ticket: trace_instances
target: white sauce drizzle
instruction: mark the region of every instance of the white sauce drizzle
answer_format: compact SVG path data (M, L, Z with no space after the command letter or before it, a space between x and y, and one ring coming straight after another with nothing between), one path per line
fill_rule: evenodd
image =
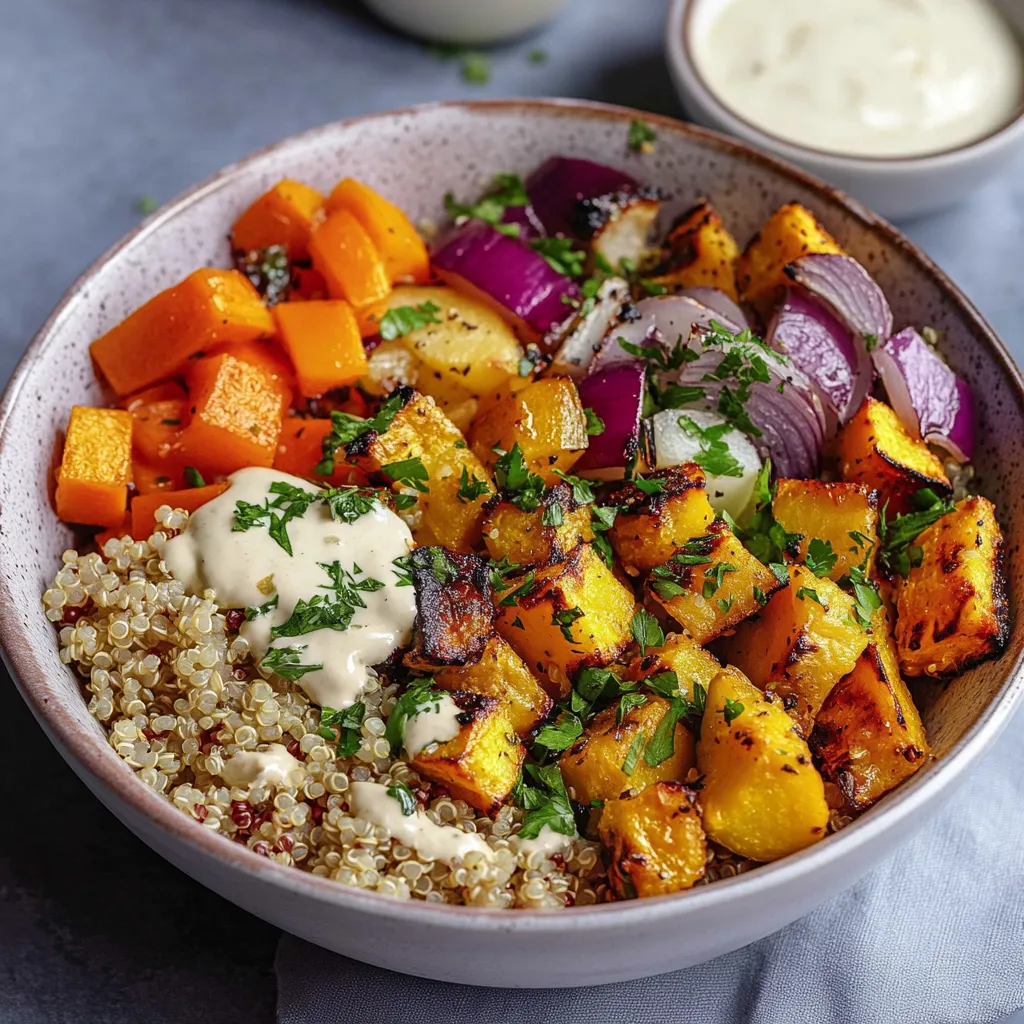
M254 785L259 788L288 785L292 772L302 768L301 763L289 753L284 745L272 742L265 751L242 751L234 754L226 760L220 773L221 777L230 786L244 787Z
M783 139L831 152L876 157L908 157L952 149L981 138L1009 123L1024 94L1024 57L1012 31L987 0L705 0L694 5L691 48L696 68L710 90L741 117Z
M456 859L464 860L468 853L478 852L490 857L493 852L481 836L465 832L455 826L434 824L422 809L405 816L398 801L387 793L387 787L381 783L365 782L352 782L348 792L348 801L353 815L386 829L391 836L402 844L413 849L426 859L450 864Z
M272 648L301 647L300 663L324 666L301 676L296 681L315 703L341 710L356 702L365 689L374 665L386 660L392 652L410 642L416 610L414 587L399 587L394 560L407 554L413 545L409 529L397 515L379 504L350 524L334 520L325 504L317 502L286 525L293 553L289 555L271 536L265 524L242 531L234 531L236 501L260 505L273 496L268 489L277 480L314 492L318 489L298 477L262 468L246 468L231 475L229 489L193 513L184 532L164 546L164 560L170 572L194 593L212 588L222 609L261 607L276 595L279 603L272 611L242 624L240 631L259 660ZM350 573L357 564L363 573L354 575L357 580L372 578L385 584L380 590L359 592L366 608L357 608L347 630L321 629L300 636L271 638L271 628L288 621L298 601L329 594L329 578L319 564L337 562Z
M411 758L432 745L447 742L459 734L461 727L458 718L462 711L448 693L432 698L405 721L403 744L407 754Z
M544 825L536 837L531 839L519 839L519 850L528 856L535 851L539 851L547 858L560 853L564 854L569 850L575 837L564 834L554 830L549 825Z

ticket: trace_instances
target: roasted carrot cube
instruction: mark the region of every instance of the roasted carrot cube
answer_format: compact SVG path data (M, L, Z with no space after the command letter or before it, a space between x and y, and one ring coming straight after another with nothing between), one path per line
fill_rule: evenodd
M131 458L132 418L128 411L76 406L71 411L56 490L57 517L67 522L113 527L121 523L125 515Z
M383 261L368 233L356 217L346 209L339 209L327 217L312 234L309 247L314 267L324 276L330 297L348 301L357 309L374 306L386 298L391 289L390 281Z
M286 247L290 261L307 260L309 238L325 198L316 190L298 181L285 178L253 202L236 221L232 229L232 248L246 252L264 249L274 244Z
M345 300L280 303L273 308L281 342L288 353L295 368L299 393L306 397L317 397L334 388L353 383L368 371L368 365L357 320L351 306Z
M297 417L289 417L284 420L279 438L278 447L273 464L274 468L293 475L307 478L321 485L364 484L367 478L362 471L338 459L334 460L334 472L328 476L317 474L316 469L323 459L323 439L332 431L332 421L328 419L316 419Z
M425 244L404 212L368 186L352 178L344 178L331 192L326 202L326 209L329 215L337 210L346 210L356 218L366 231L383 259L391 282L411 280L416 283L423 283L429 278L429 258Z
M228 352L196 362L188 378L194 410L192 420L181 436L181 449L186 460L205 474L227 474L248 466L272 466L276 453L281 426L288 401L288 392L259 366L240 360Z
M203 268L192 273L178 284L158 294L94 342L90 348L94 362L118 395L127 395L172 375L184 368L189 359L222 343L243 342L274 333L274 321L254 287L242 274L234 270Z
M156 525L156 513L159 508L165 505L191 513L209 501L223 493L229 485L226 481L203 486L174 491L162 491L136 496L131 502L131 533L134 539L143 540L150 536Z

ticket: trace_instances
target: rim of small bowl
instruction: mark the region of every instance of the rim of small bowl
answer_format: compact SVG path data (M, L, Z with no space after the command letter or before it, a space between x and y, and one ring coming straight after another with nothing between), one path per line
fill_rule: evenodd
M914 816L940 788L953 783L994 741L1024 694L1024 650L1005 669L1005 680L986 710L947 755L910 779L846 828L805 850L730 879L667 896L573 908L567 911L503 910L403 901L349 887L264 858L193 821L130 773L99 733L81 728L46 692L46 675L19 621L6 581L9 574L7 540L0 540L0 645L23 698L62 746L96 781L156 828L255 880L357 912L402 920L410 917L440 927L485 931L544 932L574 931L602 921L627 926L742 900L747 894L781 885L871 843L899 820ZM897 230L845 194L777 158L717 132L631 108L581 100L527 99L436 102L343 120L297 133L248 155L173 198L106 251L74 281L31 342L0 399L0 453L5 445L9 417L22 391L28 369L41 357L65 317L73 316L95 274L135 240L158 231L181 212L214 191L230 187L239 174L268 155L371 121L446 109L477 113L515 113L546 117L573 116L626 123L639 116L661 130L689 135L709 148L730 152L814 191L844 207L846 212L906 255L939 284L946 299L955 304L1014 387L1018 404L1024 411L1024 380L1001 340L967 298L927 256Z
M692 55L692 19L696 5L707 0L671 0L666 29L666 47L668 62L677 86L699 98L702 105L713 110L727 130L750 143L781 155L784 159L794 163L812 159L821 167L829 166L851 172L904 172L938 170L980 159L1018 143L1024 144L1024 91L1013 115L1008 121L980 137L954 147L912 156L866 156L837 152L795 142L767 130L740 114L707 84ZM1024 34L1011 25L1011 29L1018 41L1024 58Z

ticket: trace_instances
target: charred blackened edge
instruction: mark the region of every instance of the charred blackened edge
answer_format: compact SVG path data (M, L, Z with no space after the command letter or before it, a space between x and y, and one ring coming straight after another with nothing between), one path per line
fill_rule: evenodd
M608 504L618 506L623 514L633 514L657 517L672 498L677 497L693 489L704 488L706 481L704 471L694 463L685 463L680 466L655 471L645 475L645 479L659 481L664 484L662 491L656 494L649 494L644 491L634 482L630 481L611 495L608 500Z
M377 430L369 429L352 440L345 447L345 455L349 459L365 458L369 456L374 442L379 435ZM386 402L398 397L400 401L400 410L405 408L414 400L418 393L415 389L407 385L400 385L393 390L384 401Z
M631 206L642 204L660 203L664 195L661 189L654 187L644 187L636 190L624 189L603 195L577 200L570 216L570 228L580 240L589 241L609 223L618 218Z

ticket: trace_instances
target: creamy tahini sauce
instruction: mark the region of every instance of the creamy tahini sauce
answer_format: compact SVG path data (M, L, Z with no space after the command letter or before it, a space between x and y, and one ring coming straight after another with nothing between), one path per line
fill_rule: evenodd
M405 722L403 742L407 755L411 758L432 745L446 742L456 737L462 728L457 718L462 712L450 695L444 694L422 706L415 715L409 717Z
M192 591L215 590L217 603L225 609L258 608L277 596L277 608L241 625L240 631L259 660L272 648L301 647L301 664L321 664L324 668L304 674L296 682L319 705L342 709L356 702L365 689L371 666L384 661L393 651L409 643L416 611L414 587L399 587L393 560L407 554L413 545L409 529L396 514L378 504L352 523L337 522L323 503L312 503L303 515L288 522L291 555L273 539L265 525L235 532L235 510L238 500L260 505L270 497L269 485L279 480L315 493L316 488L300 478L262 468L246 468L231 475L229 489L193 513L184 532L164 546L164 559L170 572ZM271 638L271 627L287 622L299 601L330 594L328 576L319 564L336 562L352 573L357 565L362 571L355 579L375 578L385 584L380 590L359 592L366 608L357 608L347 630L322 629L299 636Z
M293 772L302 767L300 762L290 754L284 745L272 742L265 751L245 751L236 753L226 760L220 774L224 781L230 786L244 787L254 785L261 787L288 785Z
M413 849L425 858L450 864L457 858L464 859L467 854L475 851L490 857L490 847L481 836L465 832L451 825L438 825L431 821L423 811L418 810L411 815L404 815L399 802L387 793L387 787L381 783L353 782L348 790L348 802L353 815L385 828L392 837L402 844Z
M824 150L853 155L895 157L940 152L975 140L1009 123L1024 94L1024 58L1011 30L986 0L707 0L695 5L690 46L694 62L706 85L739 116L786 140Z
M564 854L568 852L575 837L564 834L551 829L549 825L544 825L536 837L519 841L519 850L528 854L539 850L545 857L549 858L556 854Z

